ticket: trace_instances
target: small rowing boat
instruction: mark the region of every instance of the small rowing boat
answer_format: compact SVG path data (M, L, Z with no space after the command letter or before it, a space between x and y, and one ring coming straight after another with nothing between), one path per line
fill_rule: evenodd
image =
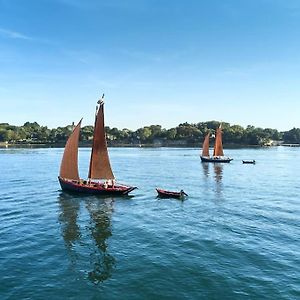
M245 164L255 164L256 163L255 160L242 160L242 163Z
M182 199L186 196L188 196L182 189L180 192L168 191L156 188L156 192L157 191L159 197L166 198L175 198Z

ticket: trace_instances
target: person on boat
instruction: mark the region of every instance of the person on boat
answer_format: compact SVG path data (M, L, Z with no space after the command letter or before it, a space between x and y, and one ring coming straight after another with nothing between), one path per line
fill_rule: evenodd
M106 189L108 188L108 184L106 180L103 185L105 190Z

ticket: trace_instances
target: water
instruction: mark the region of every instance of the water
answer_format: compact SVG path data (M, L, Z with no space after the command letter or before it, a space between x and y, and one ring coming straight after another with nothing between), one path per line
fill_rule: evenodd
M260 299L300 299L300 207L299 192L300 149L277 147L276 148L227 150L226 154L236 159L228 165L200 164L199 149L173 149L167 148L145 149L114 148L110 150L112 165L117 178L126 183L138 186L133 198L120 198L72 195L61 192L57 176L63 149L0 149L0 275L0 299ZM189 195L186 201L156 198L155 187L177 190L184 189ZM90 149L84 148L79 151L80 171L82 178L87 172ZM241 159L256 159L257 165L242 165Z

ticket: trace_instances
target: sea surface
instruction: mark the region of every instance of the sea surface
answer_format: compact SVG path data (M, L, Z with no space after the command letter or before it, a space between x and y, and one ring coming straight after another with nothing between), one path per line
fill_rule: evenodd
M0 299L219 299L300 299L300 148L274 147L251 149L231 149L224 152L235 159L229 164L201 164L198 149L186 148L109 148L113 170L118 181L139 187L131 194L135 197L119 198L69 194L61 191L57 178L63 149L0 149ZM183 189L189 195L185 201L157 198L155 187L173 190ZM79 148L80 173L83 178L87 176L90 152L90 148ZM256 165L243 165L241 159L256 159Z

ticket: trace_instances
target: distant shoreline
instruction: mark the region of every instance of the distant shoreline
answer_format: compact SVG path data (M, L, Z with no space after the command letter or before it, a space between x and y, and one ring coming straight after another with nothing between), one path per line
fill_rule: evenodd
M105 127L106 139L109 147L200 147L207 133L210 132L212 137L215 135L216 129L220 127L220 122L216 121L206 121L208 122L190 123L182 123L173 128L166 129L159 125L153 125L145 126L134 131L125 128L121 129L115 128ZM8 123L0 123L0 142L0 147L63 147L74 128L74 124L52 129L42 126L35 122L27 122L20 126L9 125ZM239 125L230 125L230 123L222 122L223 142L226 147L237 147L260 146L273 146L281 144L300 144L300 128L294 128L286 132L279 132L278 130L269 128L259 128L249 125L245 128ZM79 140L81 146L87 147L91 146L94 136L94 126L85 126L81 128Z
M108 143L108 148L196 148L201 149L203 145L189 144L184 145L180 144L165 145L151 144L112 144ZM0 142L0 148L64 148L66 143L12 143ZM265 148L281 146L288 147L300 147L300 144L285 144L268 146L256 145L228 144L224 144L224 148L227 149L251 148ZM80 143L78 148L91 148L92 143ZM213 148L213 145L210 146Z

